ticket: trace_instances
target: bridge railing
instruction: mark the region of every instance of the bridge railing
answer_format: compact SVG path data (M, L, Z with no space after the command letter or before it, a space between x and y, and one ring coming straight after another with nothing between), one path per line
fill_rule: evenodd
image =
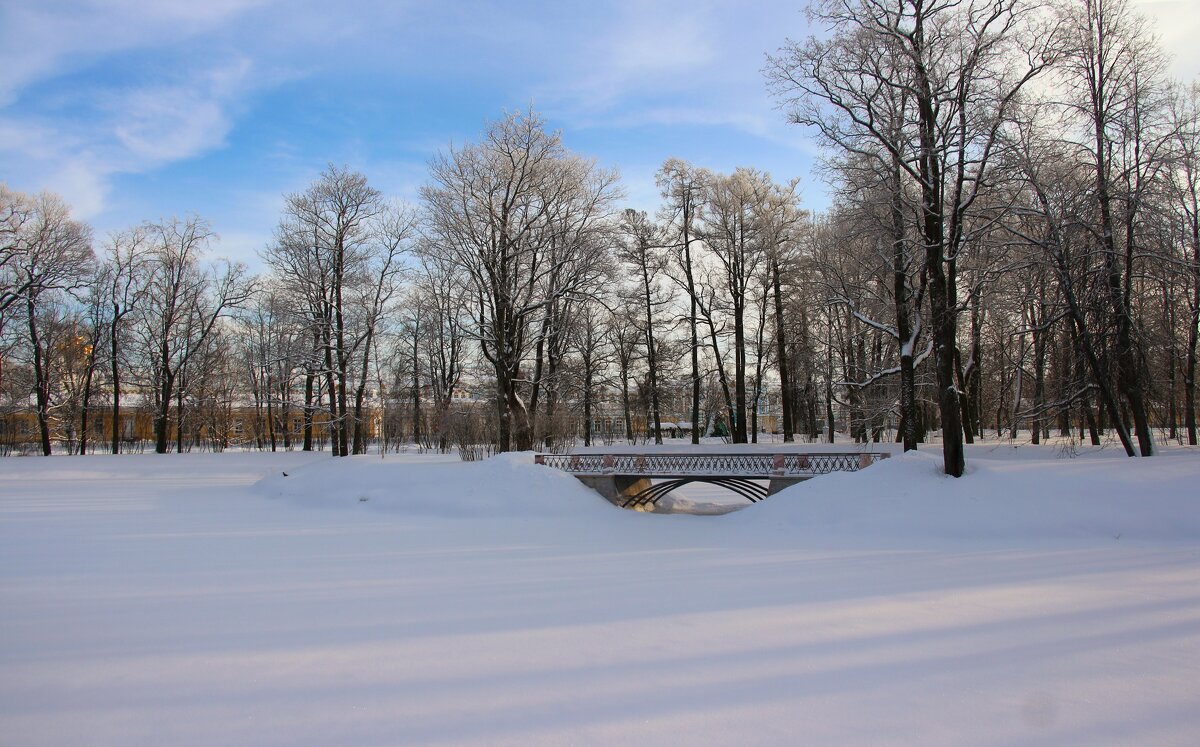
M663 476L716 475L775 477L816 475L839 471L857 471L889 456L885 453L843 452L839 453L826 452L803 454L791 453L771 454L535 454L535 462L576 475L602 475L606 474Z

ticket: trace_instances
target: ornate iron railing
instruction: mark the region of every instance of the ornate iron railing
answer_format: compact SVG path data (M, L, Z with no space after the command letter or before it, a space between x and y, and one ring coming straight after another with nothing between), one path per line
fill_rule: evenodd
M657 477L686 476L717 476L762 477L819 475L837 471L856 471L890 455L886 453L827 453L788 454L570 454L566 455L546 454L535 454L535 462L576 475L641 475Z

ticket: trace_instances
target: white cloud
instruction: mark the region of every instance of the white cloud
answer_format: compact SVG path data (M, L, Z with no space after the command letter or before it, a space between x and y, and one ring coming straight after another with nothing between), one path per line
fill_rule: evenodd
M1165 51L1173 56L1171 71L1174 76L1185 81L1196 80L1200 75L1200 45L1196 44L1200 36L1200 4L1195 0L1135 0L1135 8L1154 21L1154 28Z
M5 73L0 79L0 105L11 103L22 89L37 82L90 63L96 56L139 48L167 47L226 24L239 15L269 0L44 0L40 2L10 3L0 16L0 46L3 50Z
M0 172L19 189L52 189L63 194L88 218L104 211L115 175L143 173L223 147L250 95L352 56L383 52L396 42L372 22L387 18L391 26L404 3L378 0L379 7L350 9L316 0L282 3L277 0L43 0L7 3L0 0L0 153Z
M251 67L247 60L237 60L172 83L97 93L89 109L92 116L55 120L42 116L0 113L0 158L17 186L29 181L34 188L47 188L64 195L79 217L89 218L103 211L113 176L124 173L143 173L175 161L192 157L222 145L231 127L230 108L236 105Z
M720 127L795 151L799 146L794 129L789 130L766 91L761 71L765 53L778 47L790 35L804 35L804 23L795 3L787 0L753 3L723 3L710 0L665 0L653 3L625 0L588 32L589 41L570 51L549 70L548 81L537 89L536 102L555 118L567 122L573 128Z
M139 89L115 96L106 106L113 114L112 134L125 150L130 170L139 170L186 158L221 145L231 126L227 108L236 98L251 67L249 60L242 59L219 68L207 71L195 80L173 85L163 85Z
M266 0L46 0L11 4L0 12L0 40L5 72L0 81L0 162L10 179L28 189L48 188L63 194L82 218L103 212L113 176L123 173L140 173L220 147L233 124L230 113L247 87L250 59L218 49L180 62L165 60L124 79L109 75L98 63L115 55L183 48L188 41L229 23ZM44 86L80 70L89 72L88 83L71 83L65 91L46 95Z
M603 111L622 104L631 95L652 92L664 96L693 88L698 82L697 74L717 60L717 27L703 4L678 2L646 3L627 0L618 4L613 12L600 16L597 28L577 28L580 43L564 49L551 68L551 80L538 92L541 96L570 103L573 108L588 112Z

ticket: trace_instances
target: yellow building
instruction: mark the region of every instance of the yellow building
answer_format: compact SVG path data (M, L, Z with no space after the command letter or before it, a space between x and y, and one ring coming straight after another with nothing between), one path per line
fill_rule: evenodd
M232 447L267 447L271 434L265 409L257 410L252 406L192 408L184 415L184 448L221 450ZM40 448L40 433L36 413L29 408L0 415L0 453L35 452ZM145 407L122 408L119 434L124 450L152 449L155 438L155 416ZM88 450L108 450L111 443L112 409L94 408L88 418ZM290 408L286 422L274 411L276 446L299 445L303 437L303 412L297 408ZM80 440L79 423L51 415L51 441L56 451L76 453ZM314 438L319 444L328 439L329 412L325 410L315 410L312 417ZM378 431L379 416L372 407L364 419L368 439L374 439ZM167 439L173 446L178 440L178 425L172 413Z

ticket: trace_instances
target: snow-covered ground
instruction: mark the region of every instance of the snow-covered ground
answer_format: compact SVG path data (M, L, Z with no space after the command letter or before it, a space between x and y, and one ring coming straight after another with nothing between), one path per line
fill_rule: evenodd
M1151 460L1129 460L1111 448L1067 458L1058 447L971 448L966 478L942 478L934 451L891 459L862 472L817 478L741 511L719 516L642 514L614 508L570 477L532 464L526 454L476 464L426 454L345 459L303 453L0 459L0 745L770 745L1196 745L1200 724L1200 452L1177 448Z

